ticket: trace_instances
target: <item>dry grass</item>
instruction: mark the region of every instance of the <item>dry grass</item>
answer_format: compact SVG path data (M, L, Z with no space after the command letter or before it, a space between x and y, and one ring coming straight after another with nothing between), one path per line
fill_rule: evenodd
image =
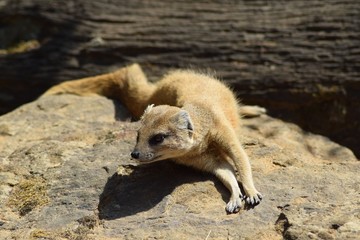
M49 202L49 198L47 194L47 188L46 183L44 179L40 177L31 177L33 178L26 179L22 181L17 185L14 188L10 196L8 201L8 205L17 210L22 217L27 214L36 208L44 205Z

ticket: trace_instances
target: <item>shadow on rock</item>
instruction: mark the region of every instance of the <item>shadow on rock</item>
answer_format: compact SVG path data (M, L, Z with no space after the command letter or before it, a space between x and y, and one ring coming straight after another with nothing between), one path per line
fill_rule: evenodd
M116 173L108 179L103 192L100 196L100 199L98 207L99 211L99 218L110 220L132 215L151 209L161 202L163 198L172 193L175 188L185 183L189 183L213 180L217 189L222 195L224 200L228 198L229 194L219 181L209 174L203 173L184 166L177 165L171 162L159 162L156 163L138 166L133 166L129 165L120 167L120 174Z
M122 103L116 100L112 99L114 105L115 113L114 118L118 121L128 121L132 119L130 112L126 109Z

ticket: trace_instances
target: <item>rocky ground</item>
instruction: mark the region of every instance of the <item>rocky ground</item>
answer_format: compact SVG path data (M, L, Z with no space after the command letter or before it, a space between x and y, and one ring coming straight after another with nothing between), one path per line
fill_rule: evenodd
M240 137L252 161L255 183L264 196L263 203L252 209L243 209L239 214L227 215L224 207L230 195L223 185L213 176L167 162L138 166L130 159L129 154L135 142L137 123L131 122L125 109L118 103L102 97L82 97L65 95L43 97L12 112L0 117L0 238L5 239L356 239L360 234L360 163L348 149L332 142L324 137L305 132L295 125L265 116L244 120L243 133Z

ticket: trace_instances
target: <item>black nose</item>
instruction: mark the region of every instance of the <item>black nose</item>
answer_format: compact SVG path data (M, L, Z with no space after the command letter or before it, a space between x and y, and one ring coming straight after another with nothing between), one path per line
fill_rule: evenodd
M131 153L131 157L135 159L139 159L140 155L140 152L136 150L135 150Z

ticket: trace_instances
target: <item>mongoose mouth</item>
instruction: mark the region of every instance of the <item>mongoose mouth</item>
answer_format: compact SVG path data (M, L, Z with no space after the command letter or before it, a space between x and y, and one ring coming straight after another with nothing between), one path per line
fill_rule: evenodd
M162 155L158 155L160 156L157 156L151 159L144 159L146 160L142 159L135 159L141 164L146 164L155 162L163 160L162 157Z

